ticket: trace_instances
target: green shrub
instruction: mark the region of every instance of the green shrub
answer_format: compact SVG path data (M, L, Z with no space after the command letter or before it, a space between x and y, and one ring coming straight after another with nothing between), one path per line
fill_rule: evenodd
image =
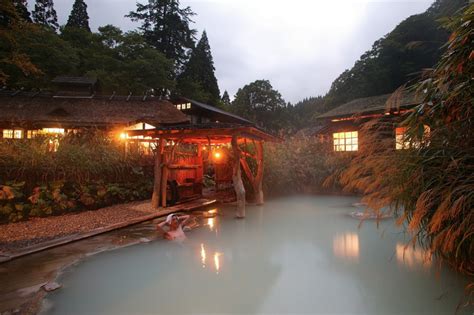
M31 217L41 217L88 209L96 209L113 204L146 199L151 196L153 184L152 166L148 166L141 155L129 153L124 155L124 149L122 145L113 141L101 132L96 131L66 136L60 140L57 152L49 152L50 139L46 137L24 140L1 140L0 151L0 223L13 222L25 220Z
M322 185L325 179L334 172L344 167L352 156L343 152L333 152L331 144L327 142L320 142L314 137L308 137L300 136L287 139L282 143L266 143L264 149L264 189L267 194L273 195L285 193L306 192L326 192L340 189L337 185L327 188Z

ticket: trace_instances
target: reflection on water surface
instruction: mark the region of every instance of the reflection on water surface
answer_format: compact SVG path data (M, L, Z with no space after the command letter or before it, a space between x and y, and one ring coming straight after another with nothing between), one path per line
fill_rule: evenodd
M432 258L429 252L423 249L418 247L414 247L397 241L396 248L396 255L398 263L409 268L409 269L413 269L417 267L422 267L426 269L430 268L432 264Z
M160 240L93 256L60 278L63 288L47 296L53 306L46 314L178 314L213 313L258 314L262 313L365 314L381 315L388 314L453 314L468 280L446 269L440 270L439 277L435 277L435 269L400 268L400 263L405 266L420 265L424 254L416 250L403 250L406 239L391 219L381 222L378 230L375 222L367 221L358 229L360 222L346 215L354 210L351 204L358 201L355 197L298 196L270 201L261 207L249 206L245 220L235 220L233 207L220 207L210 218L204 211L201 226L186 233L188 238L180 243ZM463 309L459 314L471 314L473 310Z
M343 258L349 260L358 261L359 255L359 239L358 234L350 232L339 235L335 235L333 242L333 248L334 254L338 257Z

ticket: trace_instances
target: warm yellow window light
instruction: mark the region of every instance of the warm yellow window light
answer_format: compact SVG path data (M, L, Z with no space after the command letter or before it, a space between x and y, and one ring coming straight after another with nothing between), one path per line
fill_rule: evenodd
M49 134L63 134L65 133L65 129L61 128L43 128L42 131L42 133Z
M396 127L395 130L395 135L396 149L398 150L412 148L419 148L421 143L419 142L421 141L414 141L410 142L408 138L407 132L408 128L406 127ZM426 139L429 135L430 131L430 127L426 125L425 124L424 129L423 140L427 140Z
M334 151L357 151L358 149L358 132L356 131L350 131L348 132L341 132L333 133L333 141Z
M3 132L3 138L6 139L19 139L23 138L23 130L17 129L4 129Z
M128 134L124 132L122 132L121 134L120 132L119 138L122 140L124 140L128 138Z

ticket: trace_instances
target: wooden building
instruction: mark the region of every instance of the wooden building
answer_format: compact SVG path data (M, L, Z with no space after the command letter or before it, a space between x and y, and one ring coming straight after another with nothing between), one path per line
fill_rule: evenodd
M155 156L155 182L152 203L154 207L166 207L169 193L169 181L179 178L178 172L194 170L194 175L178 183L180 185L187 184L194 187L192 191L197 192L196 188L202 181L203 155L207 155L209 159L224 159L230 168L233 187L236 195L237 203L236 217L245 218L246 191L242 179L242 170L243 170L253 189L256 204L263 204L264 200L262 186L264 169L263 142L268 141L279 141L282 140L254 126L237 124L221 123L207 123L158 127L154 129L130 131L131 135L149 137L156 140L158 144ZM183 147L190 158L179 160L178 155L179 147ZM255 170L253 172L247 159L254 159Z
M230 123L250 126L254 125L254 123L246 119L234 114L225 111L219 108L187 98L181 97L171 100L171 102L176 105L174 106L179 110L183 112L189 119L191 124L216 123Z
M363 141L360 140L364 138L362 127L365 123L373 119L377 119L384 122L384 126L388 126L388 132L393 141L393 149L400 149L404 147L405 128L400 125L404 116L415 106L419 103L413 94L409 93L398 93L362 98L354 100L337 107L317 117L318 121L316 125L303 131L305 135L317 137L321 141L328 141L332 142L333 150L339 152L354 152L363 148Z
M54 80L58 85L58 89L53 92L29 91L12 91L4 89L0 90L0 139L25 139L32 138L38 135L58 136L86 129L96 129L108 132L119 138L126 138L126 130L152 128L159 126L189 123L189 119L170 102L155 97L139 96L97 95L95 91L96 81L82 78L69 78L61 77Z
M154 207L166 207L171 199L177 199L172 194L179 194L182 199L202 194L204 171L207 165L213 165L217 184L225 184L234 189L238 203L237 217L245 216L246 194L241 175L242 169L252 185L257 204L263 203L262 183L263 179L263 142L281 140L256 127L251 121L212 106L184 98L175 99L173 102L150 96L137 96L101 95L97 93L97 81L92 79L68 77L58 77L53 81L57 87L53 92L35 92L0 90L0 139L30 139L40 135L50 136L51 150L56 152L59 138L68 133L74 133L89 129L101 130L125 143L125 150L137 149L144 153L154 157L155 185L152 202ZM253 173L249 164L249 159L253 159L256 167Z

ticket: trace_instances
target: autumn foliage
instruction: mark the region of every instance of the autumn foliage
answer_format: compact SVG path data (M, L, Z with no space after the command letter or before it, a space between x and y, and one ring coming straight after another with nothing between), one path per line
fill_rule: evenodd
M398 215L398 224L404 224L412 235L413 244L419 243L441 259L449 263L459 270L470 275L474 274L474 118L472 78L474 74L473 64L474 6L470 5L461 15L446 21L446 25L453 32L446 46L446 51L435 68L425 72L420 82L411 87L423 101L412 112L405 116L401 124L407 128L406 140L409 144L407 149L395 150L393 144L393 123L383 120L371 121L364 126L362 132L367 135L364 148L352 161L347 169L335 175L348 190L356 189L364 193L364 198L373 209L378 210L387 205ZM429 133L425 132L429 126Z

